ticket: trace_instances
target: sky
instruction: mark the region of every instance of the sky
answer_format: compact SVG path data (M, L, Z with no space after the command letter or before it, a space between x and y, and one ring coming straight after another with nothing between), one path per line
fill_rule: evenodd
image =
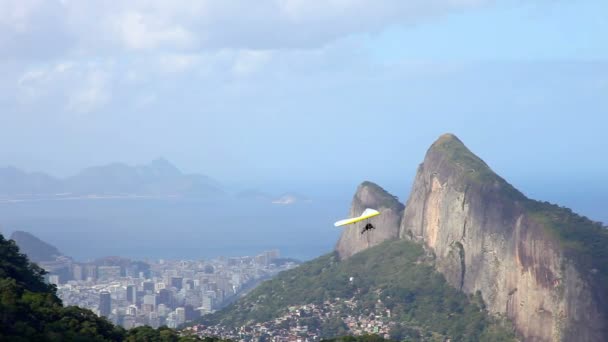
M0 164L64 177L85 167L113 162L139 164L164 156L184 171L203 173L228 184L274 186L306 190L310 184L352 184L371 179L404 196L428 147L441 133L452 132L505 178L532 190L540 186L570 188L581 186L608 189L608 143L605 136L608 126L608 2L604 0L331 0L184 0L86 1L64 0L0 0Z

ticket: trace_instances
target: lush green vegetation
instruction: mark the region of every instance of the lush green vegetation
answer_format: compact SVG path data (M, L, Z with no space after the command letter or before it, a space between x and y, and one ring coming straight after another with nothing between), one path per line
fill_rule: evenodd
M280 274L272 280L265 282L244 298L226 309L205 318L206 323L240 326L248 322L261 322L270 320L280 315L291 305L318 303L338 297L346 299L356 297L362 314L373 312L379 300L392 311L392 320L403 323L406 328L392 332L392 336L397 339L428 340L433 336L449 337L454 341L513 341L514 334L507 325L490 318L486 312L480 295L467 296L448 285L442 275L435 271L430 263L424 261L425 256L421 246L402 240L387 242L359 253L341 263L335 254L329 254L303 264L297 268Z
M576 214L572 210L545 202L529 200L526 203L526 208L531 219L542 225L549 234L554 237L564 250L567 257L573 261L583 276L594 278L591 283L594 287L594 294L608 294L608 230L601 223L592 221L586 217ZM597 299L605 303L608 298L601 296Z
M44 270L29 261L25 255L20 253L18 248L13 240L8 241L0 234L0 340L23 341L59 341L63 340L80 341L118 341L124 334L124 330L114 326L106 320L97 316L90 311L74 307L63 307L61 302L55 294L55 287L44 282Z
M154 329L148 326L144 326L131 329L127 331L124 337L124 341L129 342L143 342L141 341L150 342L192 342L196 341L213 342L217 342L221 340L214 338L207 338L201 339L195 336L191 335L180 336L175 330L165 327L161 327L157 329Z
M390 341L392 340L387 340L377 335L363 335L361 336L345 336L329 339L324 339L321 341L328 342L381 342Z
M0 233L0 341L124 341L172 342L177 341L201 341L195 337L178 335L176 331L166 328L153 329L149 327L142 327L126 331L103 318L99 317L89 310L73 307L63 307L61 302L56 295L54 286L45 283L44 278L45 272L35 264L31 263L25 255L21 253L13 240L6 240ZM214 342L214 339L206 339L207 342Z
M462 169L461 176L465 178L470 182L462 182L462 186L469 186L473 184L480 186L489 185L499 185L503 195L513 200L524 200L527 198L509 183L493 171L483 160L473 153L455 136L451 134L444 134L431 146L431 150L439 152L450 162Z

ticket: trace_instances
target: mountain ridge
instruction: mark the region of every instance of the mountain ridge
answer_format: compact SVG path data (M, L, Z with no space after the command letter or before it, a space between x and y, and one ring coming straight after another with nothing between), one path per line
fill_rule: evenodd
M566 209L550 204L529 199L498 175L482 160L471 152L459 139L452 135L442 135L429 149L417 172L401 223L399 238L414 240L423 244L436 256L437 269L445 275L449 283L467 293L481 292L491 312L504 315L513 320L518 331L526 341L595 341L608 339L606 313L606 275L608 271L608 232L599 225Z
M56 197L77 196L123 196L127 195L148 196L204 197L222 195L224 191L218 182L202 174L185 174L164 158L158 158L146 164L132 166L124 163L113 163L85 168L76 174L65 178L56 178L42 172L29 173L13 167L0 168L0 197L19 198L31 196L49 196Z
M335 276L337 266L367 263L370 253L380 253L390 244L410 241L423 248L426 257L452 288L469 296L477 296L489 314L511 321L519 338L525 341L608 341L607 299L608 289L608 231L599 224L559 206L530 199L497 174L480 158L473 153L454 134L444 134L431 145L417 171L410 195L404 205L375 183L365 181L355 190L349 216L357 216L368 206L383 213L372 221L376 228L363 237L360 226L352 225L344 229L336 245L335 254L314 260L298 273L298 268L266 283L233 306L212 316L219 321L237 311L241 313L241 323L261 312L268 318L277 313L277 307L293 304L300 294L289 292L288 283L298 289L298 279L306 285L300 290L321 291L321 298L327 297L325 285L334 290L349 285ZM407 282L411 270L397 267L390 270L395 274L405 276L398 281ZM378 259L375 267L387 267ZM368 291L374 281L367 278ZM278 301L272 303L267 307L270 297ZM335 284L325 281L329 277ZM388 282L396 287L400 283ZM316 270L310 273L306 267Z

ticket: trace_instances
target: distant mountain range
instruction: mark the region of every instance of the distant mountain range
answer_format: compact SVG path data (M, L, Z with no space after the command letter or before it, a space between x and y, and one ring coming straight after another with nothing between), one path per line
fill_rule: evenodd
M106 165L87 168L75 175L64 179L59 179L43 173L28 173L14 167L8 167L0 168L0 197L11 198L26 198L34 196L71 197L94 196L157 196L164 197L168 196L183 197L207 197L221 195L225 192L218 182L202 174L185 174L167 160L161 158L144 165L131 166L123 163L114 163Z

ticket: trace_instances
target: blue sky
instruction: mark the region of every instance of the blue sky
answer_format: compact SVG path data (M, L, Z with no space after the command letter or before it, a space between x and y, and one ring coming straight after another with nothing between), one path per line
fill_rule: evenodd
M496 60L605 60L608 55L608 21L605 16L608 11L608 3L600 0L591 1L536 1L503 3L492 7L467 13L456 13L411 27L391 27L378 35L369 43L374 55L380 61L392 61L407 58L419 59L475 61Z
M201 172L230 184L248 184L305 190L311 184L342 184L349 190L363 179L374 180L401 195L410 184L428 146L442 133L453 132L506 179L524 187L590 183L605 188L608 171L606 132L608 122L608 1L425 0L395 1L386 0L318 1L288 0L234 1L141 1L125 3L58 1L0 1L0 106L0 164L65 176L87 166L112 162L143 163L163 155L187 172Z

